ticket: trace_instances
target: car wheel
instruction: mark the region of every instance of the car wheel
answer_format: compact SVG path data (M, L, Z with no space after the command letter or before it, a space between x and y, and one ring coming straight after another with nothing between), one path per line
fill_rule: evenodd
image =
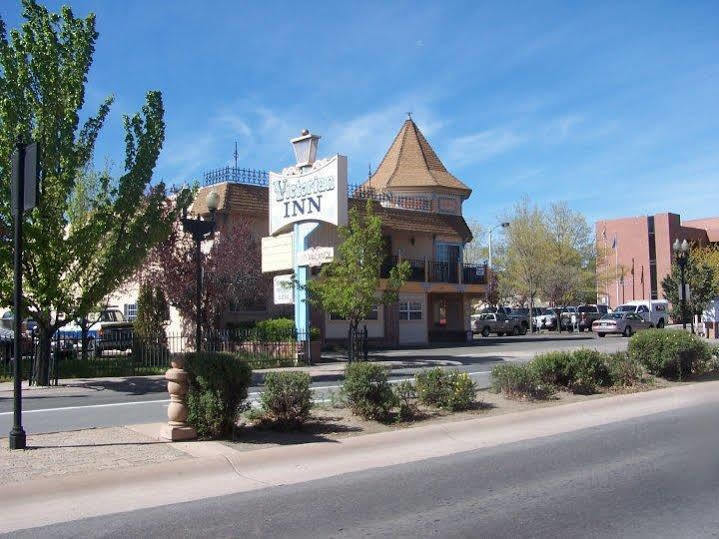
M522 330L520 326L516 326L513 328L513 332L512 335L522 335Z
M497 332L497 337L502 337L504 336L504 332Z
M626 326L624 331L623 334L626 337L631 337L631 336L633 333L631 326Z
M597 333L598 337L605 337L605 333L598 333L598 335Z
M488 327L484 327L481 332L481 335L484 337L488 337L490 334L489 328Z
M661 329L664 328L665 323L664 320L665 319L660 319L657 324L656 327L657 329Z

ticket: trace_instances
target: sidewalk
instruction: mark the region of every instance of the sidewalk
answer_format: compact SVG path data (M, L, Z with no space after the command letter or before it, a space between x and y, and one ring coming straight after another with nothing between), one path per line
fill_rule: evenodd
M182 502L281 485L298 483L373 468L389 466L540 437L554 435L685 407L719 404L719 382L701 382L641 393L630 394L457 422L436 424L336 440L270 448L241 453L220 442L192 442L165 444L171 449L184 452L190 456L156 464L26 481L0 491L0 504L3 508L3 517L0 521L0 533L27 527L28 521L37 526L118 512Z

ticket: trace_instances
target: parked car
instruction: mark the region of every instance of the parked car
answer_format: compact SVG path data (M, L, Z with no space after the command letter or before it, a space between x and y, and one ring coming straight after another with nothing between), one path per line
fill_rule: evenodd
M507 318L518 321L520 325L524 330L525 334L529 330L528 315L528 309L520 308L513 308L501 306L497 307L487 307L481 310L479 314L494 313L506 315Z
M478 333L487 338L492 333L498 336L511 335L522 335L526 334L526 329L516 320L510 318L500 312L498 313L482 313L474 317L472 328L474 333Z
M592 331L600 337L604 337L607 334L621 334L628 338L636 331L653 327L653 324L644 319L640 314L629 312L620 312L616 311L605 315L592 323Z
M97 313L93 313L88 316L88 320L95 321L88 326L88 348L94 351L95 356L100 356L104 351L111 350L124 351L132 349L133 337L133 323L126 320L122 312L117 309L107 309ZM78 319L58 329L58 338L64 348L80 348L82 339L82 328Z
M576 306L567 306L564 307L560 316L561 329L565 331L573 331L577 325L578 321L578 315Z
M580 332L587 330L591 330L593 326L593 322L609 312L607 305L599 304L585 304L577 307L577 327Z
M546 329L552 331L557 330L557 319L561 320L563 315L568 311L558 308L551 308L545 310L542 314L535 317L535 323L538 329ZM567 324L571 330L571 321ZM567 329L564 324L561 329Z
M7 310L9 311L4 312L0 320L0 324L4 329L14 330L14 312L11 310ZM30 318L26 318L23 322L23 329L34 335L36 331L37 327L37 323L34 319Z
M618 306L614 312L629 312L639 314L645 320L649 322L654 326L658 328L662 328L667 324L668 300L635 300Z

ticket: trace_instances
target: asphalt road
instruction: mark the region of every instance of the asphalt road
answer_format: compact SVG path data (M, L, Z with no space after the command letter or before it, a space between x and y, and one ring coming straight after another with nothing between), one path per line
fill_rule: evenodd
M106 427L165 421L168 399L165 380L155 377L133 377L124 379L98 380L82 388L63 388L34 391L23 398L23 423L27 433L41 433L97 427ZM372 359L395 363L389 377L394 381L411 378L421 369L439 365L468 372L480 388L489 387L491 367L503 361L527 361L536 354L552 350L592 347L606 352L626 348L626 339L616 338L597 339L587 334L557 336L550 334L478 339L472 345L372 352ZM313 375L313 391L317 400L328 399L331 393L339 391L342 375L335 373ZM10 431L12 423L13 400L11 392L0 392L0 438ZM257 374L249 391L251 399L256 399L262 388L262 377Z
M719 467L717 457L719 442L719 405L683 408L619 423L398 466L382 468L298 484L82 520L15 533L14 537L293 537L503 537L716 537L719 532Z

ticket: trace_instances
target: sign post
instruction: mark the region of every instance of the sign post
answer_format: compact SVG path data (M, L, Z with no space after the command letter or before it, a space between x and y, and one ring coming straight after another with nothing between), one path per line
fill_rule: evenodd
M309 278L309 268L330 261L333 255L332 248L310 248L310 237L322 221L336 226L347 224L347 157L339 155L320 160L315 159L319 137L304 129L300 137L290 140L294 148L297 164L283 169L281 173L269 172L269 233L276 238L289 231L292 235L292 268L294 272L294 321L298 341L304 342L309 361L310 324L310 309L306 288ZM271 252L272 247L280 247L277 242L263 241L263 271L282 267L281 257L275 257L265 265L264 255Z
M12 176L11 180L12 210L14 218L14 365L13 375L14 381L14 402L13 427L9 434L9 449L26 449L26 434L22 425L22 396L21 392L22 370L22 258L23 241L22 231L24 212L35 207L37 203L38 183L38 148L36 143L25 145L18 141L12 157Z

